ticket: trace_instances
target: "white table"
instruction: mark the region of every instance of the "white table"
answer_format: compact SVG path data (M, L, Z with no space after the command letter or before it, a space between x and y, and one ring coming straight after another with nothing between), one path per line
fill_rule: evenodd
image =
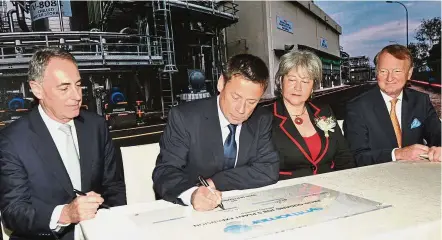
M229 196L253 192L271 188L288 186L303 183L309 183L391 205L391 207L346 218L338 219L313 225L274 235L261 238L262 239L292 239L297 236L306 239L409 239L423 240L428 239L441 240L441 164L425 162L391 162L382 164L336 172L282 181L267 187L242 191L225 192L222 196ZM152 203L140 204L118 207L111 209L113 217L98 218L80 223L88 240L114 239L134 239L138 236L130 236L132 229L122 229L118 227L120 219L118 216L128 214L172 207L176 207L176 205L163 201L157 201ZM182 239L196 239L183 233ZM161 236L152 236L152 239L161 239ZM191 207L186 207L191 211Z

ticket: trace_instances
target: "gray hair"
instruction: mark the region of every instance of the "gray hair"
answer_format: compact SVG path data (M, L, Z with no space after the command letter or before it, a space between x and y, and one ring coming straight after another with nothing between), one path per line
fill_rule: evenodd
M60 48L41 48L35 52L31 59L28 70L28 81L36 81L41 82L43 81L44 73L49 62L53 58L58 58L72 61L77 67L77 63L75 59L72 54L65 50Z
M280 62L278 69L275 75L276 94L280 95L282 91L282 83L283 77L289 73L291 69L300 67L306 70L309 77L314 80L314 84L318 84L322 79L322 63L319 57L315 54L309 51L305 50L295 50L287 53L282 56Z

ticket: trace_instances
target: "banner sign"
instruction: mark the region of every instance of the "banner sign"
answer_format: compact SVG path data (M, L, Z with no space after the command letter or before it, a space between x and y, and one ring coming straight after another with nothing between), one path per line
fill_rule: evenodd
M30 5L30 9L31 19L32 21L36 21L40 19L51 17L57 17L59 16L58 5L59 2L61 3L62 15L64 17L72 17L72 13L71 8L70 1L60 1L39 0L41 1L36 1Z

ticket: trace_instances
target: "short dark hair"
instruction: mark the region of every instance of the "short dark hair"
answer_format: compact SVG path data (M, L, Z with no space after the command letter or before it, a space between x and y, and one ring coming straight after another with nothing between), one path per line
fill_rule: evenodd
M233 76L238 74L247 79L255 83L259 83L261 85L266 89L268 85L269 77L269 71L266 65L262 59L256 56L249 54L239 54L230 58L227 64L225 71L223 71L223 76L225 80L225 84L230 81Z
M375 56L374 63L376 65L376 69L379 61L379 57L381 54L386 52L392 55L396 58L402 60L409 60L410 64L410 68L414 66L413 59L411 53L408 48L402 45L398 44L393 44L385 47Z
M36 51L32 57L29 65L28 74L28 81L39 81L39 82L43 81L44 72L49 62L53 58L58 58L72 61L76 65L78 64L72 54L65 50L61 48L41 48Z

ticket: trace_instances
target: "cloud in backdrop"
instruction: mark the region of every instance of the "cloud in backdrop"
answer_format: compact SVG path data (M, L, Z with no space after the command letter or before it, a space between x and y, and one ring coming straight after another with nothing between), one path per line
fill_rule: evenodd
M340 24L343 32L340 38L340 43L344 50L352 56L359 56L364 55L369 57L371 62L373 58L380 49L388 44L397 43L406 45L406 30L405 11L404 7L396 3L387 3L383 1L324 1L314 1L318 6ZM415 33L420 24L422 19L428 19L441 16L441 1L401 1L408 7L409 21L409 42L415 42Z

